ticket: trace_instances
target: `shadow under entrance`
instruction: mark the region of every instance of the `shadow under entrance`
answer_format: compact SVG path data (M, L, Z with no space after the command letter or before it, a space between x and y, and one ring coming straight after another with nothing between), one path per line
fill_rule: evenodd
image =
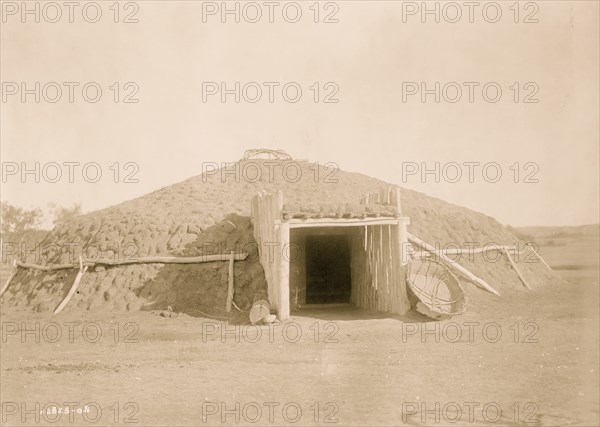
M318 235L318 236L306 236L306 304L313 304L349 303L351 296L350 242L347 235Z

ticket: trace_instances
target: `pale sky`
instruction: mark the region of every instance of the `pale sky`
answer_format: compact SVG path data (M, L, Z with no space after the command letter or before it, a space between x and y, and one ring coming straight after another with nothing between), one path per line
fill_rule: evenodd
M279 8L269 24L267 7L260 23L236 22L232 16L223 24L218 13L202 19L202 2L135 1L139 9L120 10L119 21L132 12L139 23L115 23L111 2L102 2L102 16L97 23L87 23L77 9L70 24L66 7L59 22L51 23L56 11L40 11L40 24L27 14L22 24L20 12L3 5L1 36L1 66L2 94L0 132L3 173L1 200L26 208L45 207L52 202L67 206L80 202L86 212L116 204L202 173L202 162L227 162L239 159L246 148L282 148L295 157L321 163L336 162L342 170L365 173L487 214L511 225L574 225L599 222L599 52L598 1L538 1L539 10L520 10L519 22L532 12L539 23L514 23L513 2L501 2L502 18L496 23L487 22L477 9L470 24L466 15L457 24L431 18L422 24L420 14L402 16L402 2L339 2L325 10L322 2L319 21L332 12L339 23L315 23L312 2L301 3L302 16L298 23L286 23ZM503 175L497 183L486 182L478 166L470 183L465 165L459 182L435 182L431 174L423 183L418 174L403 178L401 168L417 164L432 169L436 163L498 163ZM257 83L265 90L257 103L221 101L217 94L202 102L202 82ZM419 94L402 99L407 82L426 83L429 88L455 81L464 91L457 103L434 102L431 94L423 104ZM13 166L33 168L36 161L42 166L55 162L62 166L63 177L55 183L35 181L35 175L10 175ZM99 164L103 175L97 183L87 183L76 165L73 184L68 181L67 162ZM302 96L296 104L284 101L280 87L291 81L302 87ZM83 100L81 87L93 81L103 89L97 104ZM490 82L503 91L498 103L483 100L481 87ZM40 81L40 103L35 103L33 93L21 102L21 82L31 89ZM335 85L325 86L329 81L336 84L338 104L321 102ZM278 82L274 102L269 104L265 82ZM136 104L121 102L132 89L126 82L137 84ZM466 82L476 82L474 103L469 103ZM43 99L56 97L55 86L62 87L62 97L54 104ZM70 104L66 82L78 82ZM128 172L135 172L138 183L123 183ZM120 165L119 183L114 182L114 163ZM523 103L525 96L533 92L537 103ZM315 81L320 88L318 104L313 101ZM522 182L530 172L538 183ZM55 169L46 165L47 176L54 178ZM123 167L128 161L136 164L139 170ZM112 101L118 85L120 103ZM521 171L515 184L515 162ZM518 103L513 101L518 86Z

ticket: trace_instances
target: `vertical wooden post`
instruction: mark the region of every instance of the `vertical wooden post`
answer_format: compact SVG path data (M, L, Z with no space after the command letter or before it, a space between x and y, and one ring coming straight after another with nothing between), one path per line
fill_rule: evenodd
M268 228L269 226L270 234L269 241L272 246L269 249L270 254L269 259L271 272L272 292L272 298L271 303L279 314L280 300L280 281L281 247L279 225L274 222L281 219L281 209L278 207L283 205L282 201L280 202L282 195L280 191L273 193L268 193L267 195L269 202L267 212Z
M289 319L290 315L289 283L289 272L290 268L289 261L289 235L290 233L289 222L286 221L281 223L279 231L280 233L280 248L281 254L280 258L279 279L279 319L284 320Z
M228 280L228 287L226 305L226 312L230 312L232 307L233 298L234 292L234 249L231 252L229 263Z
M275 206L277 215L274 217L280 220L278 239L279 243L278 252L279 256L278 271L278 316L280 320L284 320L289 319L290 315L290 282L289 278L290 266L289 260L290 240L290 231L289 222L283 219L281 212L283 208L283 193L279 190L276 195Z
M403 214L402 213L401 208L401 191L400 187L395 187L394 198L395 199L394 202L395 202L398 214L399 215Z
M403 243L407 237L405 221L400 220L395 228L396 228L396 235L394 241L395 253L402 255L394 257L394 269L396 272L396 279L397 281L396 286L398 287L397 294L397 313L403 315L410 310L410 305L406 288L406 279L404 274L400 274L404 271L403 265L407 263L404 260L403 248L407 245Z
M408 245L409 245L408 236L407 225L411 224L409 219L400 219L398 223L399 241L400 246L399 249L399 253L401 261L401 265L403 266L407 264L409 260Z

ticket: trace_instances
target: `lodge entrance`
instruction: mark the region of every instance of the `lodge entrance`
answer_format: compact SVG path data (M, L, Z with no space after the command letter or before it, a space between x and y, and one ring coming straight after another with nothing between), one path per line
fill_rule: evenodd
M320 235L306 236L306 304L312 304L350 303L351 295L350 241L348 235L332 234L334 235Z
M410 223L409 218L400 216L400 191L398 187L382 187L377 193L365 193L360 199L360 206L344 203L331 203L320 205L285 205L282 191L271 193L262 190L252 199L251 214L255 240L258 245L261 265L264 269L271 312L275 312L280 320L290 319L290 309L299 309L314 305L352 304L357 307L404 315L410 308L406 288L402 248L408 245L406 226Z

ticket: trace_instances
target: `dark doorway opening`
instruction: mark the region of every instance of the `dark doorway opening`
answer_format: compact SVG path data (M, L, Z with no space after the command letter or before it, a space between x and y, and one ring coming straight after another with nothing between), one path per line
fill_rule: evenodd
M350 248L348 236L341 235L306 236L306 304L350 303L351 291Z

